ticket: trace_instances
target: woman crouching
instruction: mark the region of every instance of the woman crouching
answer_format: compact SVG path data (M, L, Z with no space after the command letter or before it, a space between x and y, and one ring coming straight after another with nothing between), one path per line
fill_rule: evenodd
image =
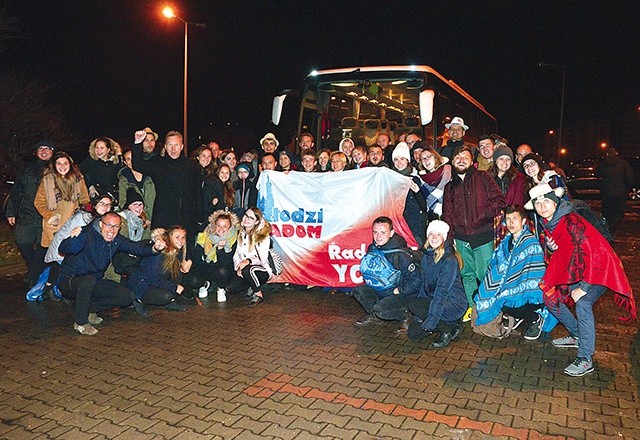
M458 259L453 248L451 240L447 242L447 237L450 227L445 221L435 220L430 222L427 231L427 242L425 246L426 251L422 261L423 288L417 297L409 299L408 309L414 316L408 330L408 337L413 340L418 340L434 332L439 332L439 336L431 346L438 348L446 347L462 333L461 320L467 309L466 297L461 279Z
M250 289L252 293L249 305L253 307L263 302L262 286L273 276L268 260L271 241L270 237L271 227L270 223L265 220L260 209L254 207L246 210L241 221L241 229L235 254L233 260L236 274L227 287L230 294L237 293Z
M181 226L173 226L167 230L160 228L152 231L152 241L161 236L167 244L164 250L160 253L143 259L129 277L127 285L135 294L134 306L137 312L144 316L148 314L144 305L165 306L166 310L177 311L183 311L187 308L176 301L177 295L182 295L185 289L181 283L182 276L190 271L192 261L186 259L186 230Z

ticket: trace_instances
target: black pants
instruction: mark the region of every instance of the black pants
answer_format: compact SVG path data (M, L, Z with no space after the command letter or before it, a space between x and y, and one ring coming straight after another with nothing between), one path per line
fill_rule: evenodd
M175 299L175 294L165 289L158 288L152 287L148 287L145 291L142 296L141 301L145 304L159 306L163 306L168 304Z
M28 270L25 279L30 283L35 283L45 267L44 258L47 250L40 245L42 233L42 226L25 226L17 225L15 229L15 238L18 249L26 264Z
M193 289L197 289L202 286L208 281L216 287L219 288L226 288L232 278L234 277L235 273L232 266L225 266L214 264L200 264L192 267L188 274L186 274L184 280L185 286Z
M527 323L532 323L538 319L538 315L537 310L543 307L543 304L526 304L517 308L513 308L505 306L502 307L502 312L507 315L517 319L521 319Z
M408 301L407 305L409 312L422 320L426 319L429 313L431 299L424 297L411 297ZM449 322L440 320L435 329L441 332L451 333L456 328L460 326L460 320L453 321Z
M239 293L250 288L254 294L257 292L262 290L262 285L266 283L269 279L269 272L261 266L257 265L246 265L241 272L242 276L240 278L235 272L228 284L227 289L229 293L234 294Z
M627 195L620 197L602 197L602 214L608 222L611 234L613 235L623 219Z
M370 287L365 285L361 285L352 290L352 294L368 314L373 314L381 319L387 320L402 321L405 317L407 309L407 304L409 297L401 295L392 295L381 296L379 292Z
M131 305L134 297L133 292L120 284L110 280L98 279L93 275L82 275L64 279L58 286L64 298L75 301L74 320L79 325L84 325L88 323L88 314L115 307L127 307Z

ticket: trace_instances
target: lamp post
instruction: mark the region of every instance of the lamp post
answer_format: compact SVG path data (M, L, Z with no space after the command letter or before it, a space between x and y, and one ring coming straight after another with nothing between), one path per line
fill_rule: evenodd
M185 155L187 155L188 145L187 139L188 101L188 28L189 24L201 27L206 27L206 24L202 23L191 23L176 15L171 7L166 6L162 12L166 18L175 18L184 24L184 62L183 85L183 142Z
M562 83L561 98L560 117L558 131L558 146L557 150L559 153L562 148L562 135L563 125L564 103L565 95L566 73L566 69L564 65L552 64L550 63L538 62L538 67L550 67L560 69L562 69Z

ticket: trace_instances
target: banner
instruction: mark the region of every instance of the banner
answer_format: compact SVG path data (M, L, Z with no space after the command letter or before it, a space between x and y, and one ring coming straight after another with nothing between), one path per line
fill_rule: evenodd
M371 227L374 219L380 216L390 217L393 222L395 231L406 239L409 246L416 247L416 243L403 217L404 206L411 179L389 169L372 167L335 173L307 173L293 171L287 174L274 171L261 172L258 182L258 206L272 226L272 240L284 263L284 272L272 281L316 286L339 287L351 287L363 282L359 269L360 261L372 239Z

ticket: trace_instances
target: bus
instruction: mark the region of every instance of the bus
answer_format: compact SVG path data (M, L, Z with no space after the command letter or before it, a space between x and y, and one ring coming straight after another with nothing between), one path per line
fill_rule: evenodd
M295 123L285 124L283 120L297 120L296 137L305 132L309 132L314 136L316 149L325 148L336 151L342 138L352 138L356 145L370 146L375 143L378 134L387 133L394 144L402 133L419 132L427 143L435 147L440 147L448 140L445 126L454 116L460 116L470 128L465 135L465 141L477 144L479 135L495 133L497 128L496 119L475 99L452 80L447 79L431 67L426 65L410 66L399 65L395 66L369 66L313 71L305 78L302 95L290 89L284 91L274 98L272 109L272 123L277 126L282 123L293 128ZM286 135L291 135L295 130L290 130Z

